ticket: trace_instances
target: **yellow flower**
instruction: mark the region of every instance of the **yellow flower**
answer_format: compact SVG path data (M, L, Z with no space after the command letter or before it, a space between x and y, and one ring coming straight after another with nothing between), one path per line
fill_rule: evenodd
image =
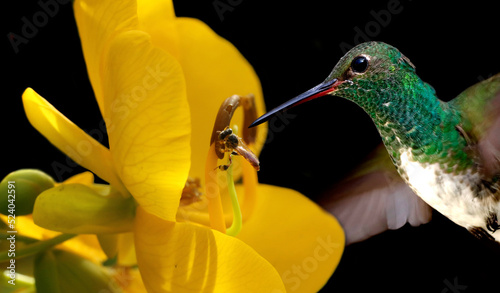
M209 143L217 111L225 98L234 94L254 94L257 113L264 114L264 105L259 81L253 69L230 43L218 36L199 20L175 17L172 1L107 1L90 0L74 2L74 9L90 80L109 135L109 149L99 143L66 118L44 99L29 88L23 95L23 103L30 123L54 145L74 160L106 181L125 198L132 196L138 204L133 227L134 245L140 271L148 292L286 292L315 292L322 287L338 264L344 246L344 235L336 220L302 195L292 190L257 183L256 173L247 163L234 160L235 177L243 176L244 184L236 187L243 215L243 229L237 238L224 234L226 226L232 219L227 197L209 197L209 183L204 178L219 164ZM203 201L178 206L188 177L198 178L206 193ZM40 202L49 195L71 197L66 187L57 187L41 194L37 200L34 214L43 213ZM250 147L258 154L267 135L265 126L260 126ZM237 111L233 119L240 128L244 125L242 111ZM92 190L71 185L83 194L95 194ZM227 182L216 179L216 186L226 186ZM72 215L67 212L68 222ZM92 226L86 233L92 233Z

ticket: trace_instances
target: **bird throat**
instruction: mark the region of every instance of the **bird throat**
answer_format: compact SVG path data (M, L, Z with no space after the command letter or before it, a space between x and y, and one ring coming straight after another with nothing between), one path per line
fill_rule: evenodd
M460 122L460 117L457 111L438 99L433 89L430 85L423 83L421 88L404 92L396 99L384 100L379 104L365 110L372 118L395 165L401 166L401 154L406 153L411 160L424 165L431 164L437 164L442 171L448 173L458 173L463 172L474 165L473 157L467 151L467 143L465 139L457 129Z

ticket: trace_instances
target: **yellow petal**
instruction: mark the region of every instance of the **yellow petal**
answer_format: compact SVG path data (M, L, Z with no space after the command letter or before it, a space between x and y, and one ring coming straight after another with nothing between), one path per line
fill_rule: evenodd
M123 266L133 266L137 265L136 253L135 252L134 237L133 233L129 232L130 233L123 233L118 235L118 253L117 264Z
M185 84L181 68L175 59L167 53L153 46L148 35L140 31L129 31L119 35L111 42L109 59L104 74L106 103L111 103L106 114L110 147L116 169L123 183L138 202L148 211L164 219L175 220L181 194L187 178L190 164L190 119L189 108L185 94Z
M44 136L55 146L80 165L90 170L100 177L119 189L123 189L121 183L114 170L110 153L108 149L82 130L57 110L47 101L39 95L31 88L27 88L23 94L23 101L25 112L32 126L40 132Z
M83 51L90 80L103 117L104 115L104 97L102 91L102 85L101 74L110 40L116 35L124 31L137 28L136 3L132 0L118 1L84 0L80 1L76 0L74 4L74 8L75 18L77 23Z
M258 189L258 195L251 217L244 223L243 228L238 237L269 261L277 270L281 276L288 292L316 292L323 287L335 269L342 255L345 241L343 231L336 219L301 194L293 190L267 185L259 184ZM243 192L241 186L237 192Z
M178 59L180 50L178 36L176 28L175 15L173 4L171 0L137 0L137 13L139 21L139 29L147 32L151 37L152 43L156 46L162 48Z
M175 15L174 6L172 0L137 0L137 7L139 22L143 24L154 25L155 22L164 20L170 21L174 20L176 16ZM148 19L144 19L142 18L150 18Z
M67 184L78 183L89 186L93 184L94 182L94 177L92 173L87 171L75 175L65 180L62 184Z
M96 235L90 234L81 234L76 237L65 242L57 247L67 250L98 263L105 261L108 258L102 250L98 241Z
M273 267L263 258L248 246L239 240L221 233L217 231L189 224L164 221L146 212L139 207L136 215L135 239L138 263L144 283L149 292L270 292L274 293L285 292L281 279Z
M112 272L114 278L119 285L123 290L123 292L128 293L147 293L146 288L145 288L138 268L133 268L117 266Z

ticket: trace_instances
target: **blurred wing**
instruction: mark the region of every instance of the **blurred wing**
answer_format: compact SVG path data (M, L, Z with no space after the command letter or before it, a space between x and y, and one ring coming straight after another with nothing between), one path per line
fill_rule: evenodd
M463 122L461 126L476 147L478 152L480 163L483 167L488 179L500 174L500 74L497 74L492 77L468 88L448 104L461 112Z
M401 178L395 169L383 145L374 152L373 158L360 167L355 174L329 190L324 197L323 207L334 215L338 219L345 231L346 237L346 244L350 244L364 240L390 229L398 229L408 223L415 226L430 222L432 214L432 209L414 193Z

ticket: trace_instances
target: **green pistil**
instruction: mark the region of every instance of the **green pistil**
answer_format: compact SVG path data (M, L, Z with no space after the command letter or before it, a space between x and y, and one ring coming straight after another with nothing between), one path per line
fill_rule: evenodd
M242 226L242 216L240 207L235 187L233 177L233 167L231 164L227 170L227 176L228 190L230 197L232 205L233 215L233 220L231 226L227 229L226 234L232 236L237 236L241 230Z

